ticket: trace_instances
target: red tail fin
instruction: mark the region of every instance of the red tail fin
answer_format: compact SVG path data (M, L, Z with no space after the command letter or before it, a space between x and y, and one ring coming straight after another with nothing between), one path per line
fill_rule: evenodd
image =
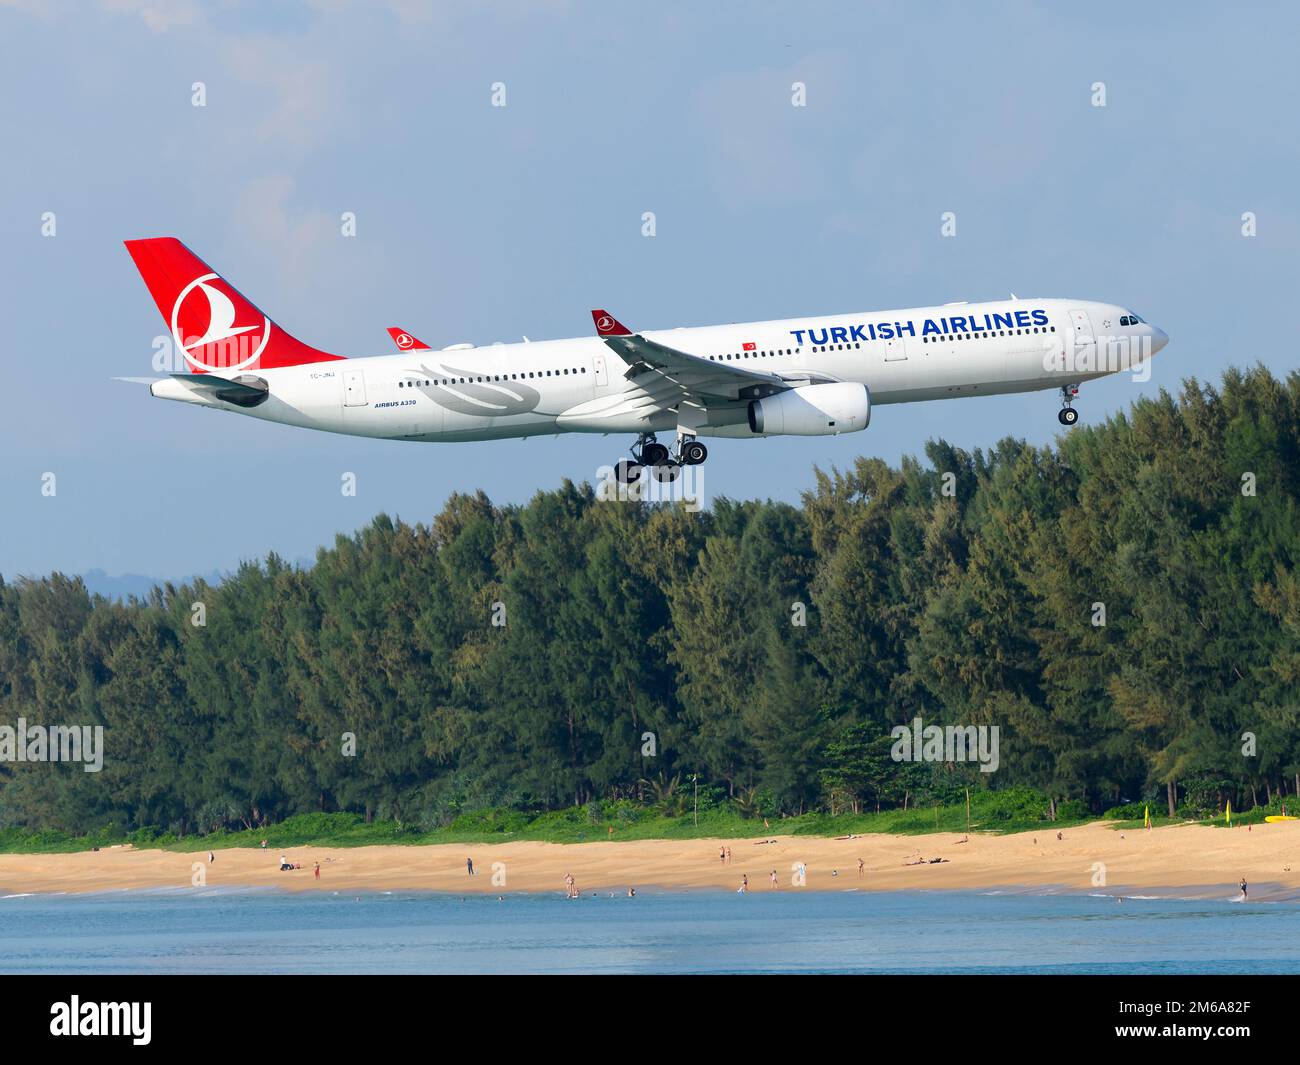
M270 369L344 358L306 345L282 329L174 237L125 241L126 247L169 328L181 354L194 372Z
M602 309L596 309L591 312L598 336L629 336L634 335L627 328Z
M431 350L427 345L409 333L396 326L390 326L387 330L399 351L420 350Z

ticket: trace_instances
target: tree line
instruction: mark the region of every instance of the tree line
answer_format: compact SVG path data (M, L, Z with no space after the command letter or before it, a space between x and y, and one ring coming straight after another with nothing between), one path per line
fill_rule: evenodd
M497 506L482 494L455 494L426 526L380 517L297 568L272 555L217 582L158 587L145 601L91 597L78 577L0 580L0 723L104 725L104 768L0 761L0 825L82 831L109 824L189 832L263 824L304 812L344 810L434 827L475 808L500 807L537 811L607 799L662 801L694 777L747 814L882 809L984 787L1028 786L1095 811L1137 800L1212 811L1229 799L1237 809L1300 792L1300 373L1280 380L1258 367L1137 401L1127 413L1064 434L1046 448L1008 437L987 452L931 441L923 461L858 458L849 470L820 471L799 505L720 498L698 513L677 505L603 500L592 486L567 482L520 505ZM1001 750L996 774L959 764L900 763L890 758L892 728L920 718L927 724L998 725Z

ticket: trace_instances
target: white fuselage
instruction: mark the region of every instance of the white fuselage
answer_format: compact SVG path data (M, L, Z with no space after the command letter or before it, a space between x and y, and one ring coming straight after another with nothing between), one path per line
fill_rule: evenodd
M1062 299L1015 300L643 332L644 338L695 356L781 376L796 384L842 381L866 384L873 405L1059 388L1134 367L1165 345L1165 334L1117 305ZM594 336L573 339L419 351L255 371L268 385L269 399L249 409L235 408L172 379L153 385L153 395L221 408L292 425L359 436L426 441L469 441L571 432L638 433L672 430L680 415L664 403L675 387L660 374L636 371ZM710 410L694 428L700 435L752 437L742 404Z

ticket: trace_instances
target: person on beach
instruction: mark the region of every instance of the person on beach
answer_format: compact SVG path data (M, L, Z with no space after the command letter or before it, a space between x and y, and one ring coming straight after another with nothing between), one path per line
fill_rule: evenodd
M632 898L636 896L635 888L629 887L627 891L627 897Z
M729 864L732 858L732 853L731 849L728 845L725 849L726 860Z
M747 874L742 874L742 883L738 893L747 893L748 889L748 881Z
M770 882L773 889L779 889L779 883L776 870L772 868L770 875Z
M314 876L316 880L320 879L321 870L319 860L315 864L314 872Z
M719 857L721 862L725 864L726 860L726 851L725 847L720 847Z
M208 860L211 865L215 860L215 856L214 852L210 850L208 853Z
M474 870L472 858L468 857L466 858L467 865L467 875L471 876L475 875Z
M857 869L859 878L864 877L864 859L860 857L857 864Z
M1240 881L1239 885L1242 899L1244 900L1247 896L1247 880L1243 877Z

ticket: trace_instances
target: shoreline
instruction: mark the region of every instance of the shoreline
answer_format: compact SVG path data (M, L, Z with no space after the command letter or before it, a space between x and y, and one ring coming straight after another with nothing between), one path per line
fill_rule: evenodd
M564 876L573 875L579 893L711 889L737 890L747 874L750 893L771 892L771 871L776 870L779 891L981 891L1115 895L1160 892L1159 897L1229 899L1243 876L1251 884L1250 901L1293 901L1300 897L1300 821L1223 829L1194 824L1120 831L1101 821L1059 831L1050 829L1005 835L938 833L916 836L865 834L848 839L774 835L769 838L607 841L576 843L506 842L486 844L386 845L344 848L309 845L282 849L288 860L302 867L281 873L278 848L217 850L211 864L206 853L121 848L53 854L0 854L0 896L101 893L138 889L274 888L289 892L346 892L427 891L463 895L564 894ZM803 885L794 886L798 863L807 866ZM720 848L731 847L731 861L720 861ZM469 876L465 859L473 858L475 875Z
M795 890L786 885L779 891L755 887L750 894L846 895L958 895L1012 898L1094 898L1135 902L1202 902L1268 904L1300 904L1300 889L1263 881L1250 883L1249 900L1242 900L1231 885L1207 884L1172 886L1117 885L1085 889L1074 885L1010 883L983 886L845 887L808 886ZM242 895L296 897L310 895L335 897L343 895L365 898L428 896L467 901L471 898L491 901L527 898L564 898L564 890L510 888L490 891L423 887L414 888L344 887L337 884L318 890L271 884L208 884L200 888L157 885L94 888L72 891L64 889L6 893L0 885L0 902L22 899L108 899L125 897L204 898ZM738 893L730 887L647 883L636 885L636 898L672 895L728 895ZM576 899L624 899L621 888L587 886Z

